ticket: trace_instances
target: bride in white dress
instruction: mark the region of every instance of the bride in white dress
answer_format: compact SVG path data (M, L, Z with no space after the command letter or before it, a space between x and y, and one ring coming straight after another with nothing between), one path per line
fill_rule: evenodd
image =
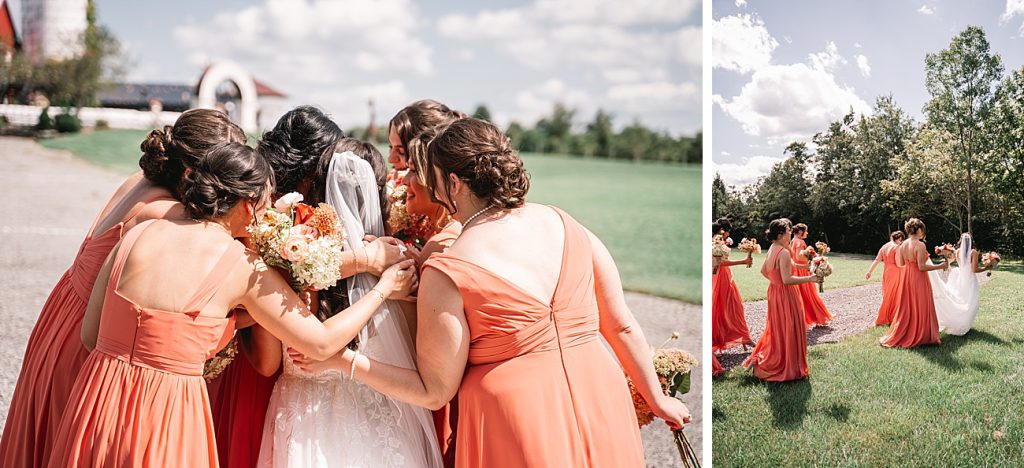
M296 367L285 351L283 358L283 372L275 386L267 412L258 467L440 467L442 463L431 414L429 410L393 400L358 382L348 379L343 373L331 370L310 374ZM377 189L377 180L369 163L349 151L333 155L327 176L326 200L337 212L347 232L345 249L361 249L364 234L383 235L384 227ZM393 365L410 368L415 367L413 337L398 304L388 300L374 315L358 335L359 352ZM378 279L368 274L360 274L346 280L350 302L356 301L374 286Z
M961 237L959 249L957 253L957 268L950 269L947 279L943 281L938 271L929 271L929 278L931 283L939 327L948 334L960 336L965 334L971 329L979 308L980 287L976 272L976 262L970 234L964 233Z

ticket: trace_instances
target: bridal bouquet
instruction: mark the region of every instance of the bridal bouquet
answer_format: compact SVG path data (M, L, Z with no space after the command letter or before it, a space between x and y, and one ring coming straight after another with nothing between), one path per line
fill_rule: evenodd
M281 197L257 224L248 228L254 246L267 265L285 270L292 288L298 292L309 290L323 290L334 286L341 277L341 253L345 236L345 232L333 208L323 202L315 208L302 203L302 195L294 192Z
M731 245L731 239L725 239L720 233L713 236L711 253L713 258L713 274L717 274L718 266L722 259L727 256L730 250L729 245Z
M742 238L737 248L740 251L748 253L748 259L752 257L753 254L761 254L761 248L756 239L750 238ZM751 268L751 265L747 265L747 268Z
M946 243L941 245L934 248L935 254L944 258L947 263L951 263L955 259L956 255L955 249L952 244Z
M236 356L238 351L237 342L237 338L232 338L225 347L216 353L216 355L206 361L204 365L203 377L208 382L212 381L223 372Z
M831 251L829 246L827 243L819 241L815 243L815 246L818 254L823 256Z
M686 393L690 390L691 372L698 364L696 358L687 352L674 348L663 348L664 344L679 337L678 332L673 332L670 338L660 347L654 351L653 362L663 392L672 398ZM627 379L637 418L640 427L650 424L656 417L648 404L640 394L631 379ZM681 458L685 466L689 468L699 468L701 464L692 447L682 430L673 430L673 437Z
M823 279L832 274L832 265L828 262L828 258L824 255L820 255L810 260L809 269L812 274ZM818 284L819 288L819 292L823 292L823 281Z
M1001 258L997 252L992 251L982 255L981 262L984 268L988 269L987 276L992 276L992 269L996 267L1001 260Z
M408 212L406 202L408 187L403 184L389 184L388 200L390 204L389 216L387 221L392 236L399 239L408 244L421 248L432 234L432 227L427 217L414 215ZM400 171L398 181L405 172Z
M818 256L814 246L809 246L797 252L797 255L809 261Z

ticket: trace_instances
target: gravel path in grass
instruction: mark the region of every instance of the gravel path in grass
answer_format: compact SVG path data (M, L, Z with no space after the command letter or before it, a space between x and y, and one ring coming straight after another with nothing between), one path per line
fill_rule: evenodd
M833 319L828 325L815 327L808 331L808 347L824 343L834 343L873 327L881 304L882 288L880 282L866 285L832 290L828 290L821 295ZM752 339L756 342L764 331L767 311L767 300L744 302L745 315ZM753 347L734 347L718 355L722 366L727 369L739 366L750 353ZM983 284L990 279L984 274L979 274L979 281Z

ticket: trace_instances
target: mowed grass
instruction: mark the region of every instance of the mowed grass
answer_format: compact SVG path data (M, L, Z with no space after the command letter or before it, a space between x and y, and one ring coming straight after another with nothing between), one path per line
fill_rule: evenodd
M552 155L524 154L525 167L532 177L529 201L556 205L568 212L602 239L616 260L626 289L697 303L701 302L701 266L700 262L701 234L701 167L604 161ZM39 141L46 147L71 151L89 162L125 174L138 171L139 145L148 132L133 130L104 130Z
M1024 466L1024 312L1024 265L1003 265L981 289L981 304L975 328L962 337L941 334L942 345L907 350L882 348L877 341L888 329L880 326L836 344L817 345L809 349L810 380L784 383L761 383L747 370L738 369L714 380L712 421L714 446L713 459L715 467L814 466Z
M881 281L883 269L883 264L876 267L871 280L866 280L864 276L873 260L872 256L851 254L829 253L829 261L833 266L833 273L825 279L824 286L825 290L850 287ZM753 264L750 269L743 265L734 266L730 267L743 300L749 301L766 299L768 280L760 274L760 269L765 259L768 249L763 247L763 252L753 256ZM746 259L746 254L733 249L730 253L730 259L734 261Z

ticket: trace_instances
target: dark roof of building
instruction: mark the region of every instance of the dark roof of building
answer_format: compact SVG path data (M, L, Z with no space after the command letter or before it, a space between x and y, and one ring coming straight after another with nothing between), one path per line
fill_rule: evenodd
M258 97L286 97L285 94L254 78L253 79ZM199 85L203 80L206 74L213 65L212 64L205 66L193 89L194 93L198 94L198 89Z
M121 83L100 92L98 97L104 105L147 105L151 99L159 99L165 107L180 105L188 106L192 98L192 87L188 85L166 84Z

